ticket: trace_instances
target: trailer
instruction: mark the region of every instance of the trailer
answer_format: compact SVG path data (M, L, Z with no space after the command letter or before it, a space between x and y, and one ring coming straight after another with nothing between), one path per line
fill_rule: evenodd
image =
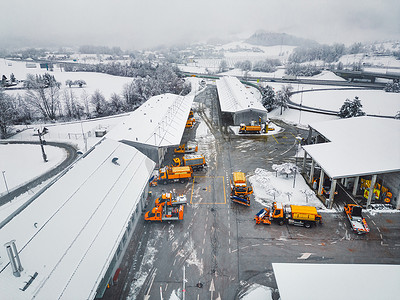
M317 222L322 223L322 218L317 212L316 208L311 206L286 205L283 205L280 203L273 202L273 203L270 215L270 219L276 221L280 226L286 223L291 225L302 226L309 228L313 225L316 225Z
M370 230L368 225L365 219L362 215L362 208L360 205L352 204L346 204L344 207L344 211L349 220L350 223L353 231L358 234L365 234L369 232Z
M199 154L193 154L191 155L185 155L181 158L183 159L175 158L173 159L174 165L175 167L184 166L188 166L192 167L193 170L197 170L202 169L207 165L204 156Z
M145 221L176 221L183 220L184 214L184 205L182 204L177 206L173 205L160 205L155 207L151 210L147 212L146 213L144 217Z

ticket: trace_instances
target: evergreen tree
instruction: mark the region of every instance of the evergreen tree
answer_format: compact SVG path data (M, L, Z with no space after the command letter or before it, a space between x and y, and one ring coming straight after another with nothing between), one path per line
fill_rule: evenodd
M275 93L272 87L267 85L265 88L261 87L262 97L262 105L266 108L268 112L277 107L276 99L275 98Z
M362 106L360 99L356 96L352 101L348 99L346 99L340 110L338 114L340 118L348 118L362 116L367 115L361 110Z

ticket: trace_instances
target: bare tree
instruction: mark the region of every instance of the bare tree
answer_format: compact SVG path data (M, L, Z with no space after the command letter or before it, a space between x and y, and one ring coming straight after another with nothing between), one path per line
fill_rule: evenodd
M56 113L59 102L59 95L60 87L61 83L56 81L53 75L46 73L42 76L28 74L26 79L24 83L25 88L27 88L26 95L26 101L34 108L41 112L44 117L52 120L56 120Z
M10 128L12 126L18 115L16 107L12 97L7 95L1 90L0 91L0 138L6 138Z

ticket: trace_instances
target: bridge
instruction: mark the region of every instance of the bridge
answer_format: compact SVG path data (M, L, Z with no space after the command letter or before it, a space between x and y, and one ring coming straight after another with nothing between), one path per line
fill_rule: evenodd
M333 71L336 75L341 77L347 80L353 82L356 78L356 80L367 81L374 83L375 83L376 78L379 78L395 80L400 80L400 73L387 73L389 72L384 73L370 72L360 71L340 70L337 70Z

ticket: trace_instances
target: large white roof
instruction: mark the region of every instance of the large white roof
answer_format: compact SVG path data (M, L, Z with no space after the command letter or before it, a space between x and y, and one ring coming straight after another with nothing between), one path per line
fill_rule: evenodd
M274 263L272 264L281 300L317 300L322 299L326 300L349 299L375 300L378 299L397 299L400 294L400 286L398 282L400 275L400 265L394 265L351 264L320 264L298 263Z
M256 110L261 111L266 113L267 111L256 97L235 77L225 76L217 81L217 86L219 98L221 109L221 111L226 112L230 112L235 113L240 111L249 110Z
M304 150L322 167L327 175L331 178L338 178L358 176L400 171L400 120L383 118L369 117L366 116L346 119L329 121L312 124L310 126L327 138L331 142L303 146Z
M173 94L162 94L151 98L134 111L127 120L121 123L108 133L106 137L119 141L130 141L160 147L166 147L176 145L180 143L189 113L194 99L194 95L181 96Z
M2 296L8 299L93 299L100 281L103 277L123 236L130 218L135 209L154 167L155 163L134 148L106 138L91 152L41 195L24 210L3 227L0 231L0 288ZM19 278L13 276L4 244L15 239L23 269ZM24 292L20 290L36 271L38 276ZM115 163L111 162L114 158L118 158Z

